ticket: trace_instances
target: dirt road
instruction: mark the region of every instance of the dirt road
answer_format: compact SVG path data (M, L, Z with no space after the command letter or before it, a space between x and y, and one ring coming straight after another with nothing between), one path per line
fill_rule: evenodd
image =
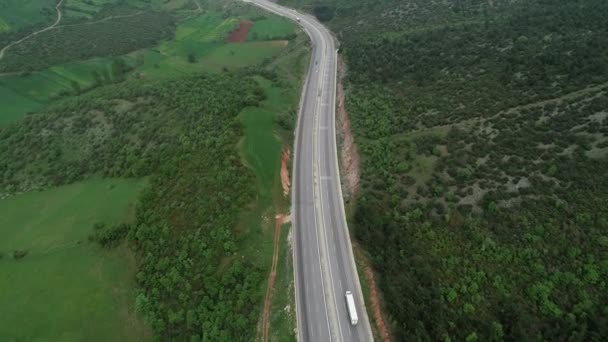
M64 1L65 0L60 0L57 4L55 8L57 12L57 18L55 22L51 25L41 30L34 32L31 34L17 41L12 42L6 46L1 50L0 51L0 62L4 57L5 53L9 48L26 40L36 35L47 31L52 29L57 26L60 22L62 18L62 16L61 7Z

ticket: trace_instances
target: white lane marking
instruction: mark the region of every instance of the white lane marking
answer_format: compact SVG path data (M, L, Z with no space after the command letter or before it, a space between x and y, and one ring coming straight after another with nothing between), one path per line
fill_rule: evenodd
M338 306L335 294L335 285L333 277L332 264L330 259L326 260L329 273L328 271L331 287L331 292L327 294L330 298L330 300L333 299L334 305L332 312L334 315L332 322L337 320L337 326L339 333L340 341L344 341L340 318L335 310L338 310ZM325 244L323 246L325 250L325 253L329 253L327 242L327 227L325 227L325 217L323 205L323 190L318 183L316 185L320 194L320 208L322 221L321 225L323 232ZM317 104L315 111L315 118L316 126L315 134L317 135L317 139L315 139L315 149L317 152L317 156L319 156L320 130L319 118L320 114L319 112L321 103L320 100ZM321 66L323 71L321 74L320 84L324 83L328 76L325 63ZM323 50L324 58L328 48L324 38L323 41ZM320 159L314 161L317 170L320 166ZM319 30L316 31L321 34Z
M302 109L304 101L306 101L306 96L304 96L306 92L309 82L309 77L307 76L302 92L298 122L300 124L303 116ZM329 324L329 319L327 309L327 304L325 298L325 292L323 281L322 282L322 286L324 295L322 296L325 308L325 312L326 320L328 326L328 330L330 341L332 340L331 328ZM257 4L261 7L272 12L276 14L281 15L281 13L271 8L267 7L262 4ZM315 228L315 234L317 234L317 250L319 258L319 267L322 268L320 257L320 254L318 242L318 234ZM303 340L301 335L306 327L298 327L298 336L302 342ZM312 33L304 26L304 30L311 39L313 41ZM295 190L292 194L292 206L296 202L293 200L295 192ZM297 280L295 280L296 275L294 272L294 280L297 289ZM296 142L299 142L297 134L297 129L296 132ZM296 309L297 314L301 315L300 310ZM313 325L313 333L315 329L317 325ZM298 258L294 258L294 265L296 262ZM313 152L313 161L314 159L314 150ZM296 291L296 298L298 298L297 295L297 290ZM310 25L315 29L314 25ZM296 251L294 247L294 255ZM320 32L317 30L318 34ZM316 214L315 217L316 222ZM313 132L314 135L314 129ZM314 187L313 190L314 193ZM313 208L314 211L314 205Z

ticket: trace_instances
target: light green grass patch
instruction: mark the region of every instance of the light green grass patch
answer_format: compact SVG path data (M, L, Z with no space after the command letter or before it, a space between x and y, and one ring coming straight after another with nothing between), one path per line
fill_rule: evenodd
M238 117L244 127L244 138L242 144L242 151L247 164L253 169L258 181L259 188L258 192L270 197L270 193L277 179L277 175L280 168L280 156L281 144L274 132L274 128L276 113L267 109L256 107L249 107L242 111Z
M213 65L217 65L229 67L242 67L257 64L262 62L266 59L275 56L286 47L287 43L286 41L273 41L269 42L257 42L231 43L223 45L212 51L204 58L203 62Z
M179 25L176 31L174 40L161 43L158 48L161 53L167 56L180 56L185 57L192 55L199 58L207 54L213 49L221 45L227 34L237 25L238 21L234 18L222 19L218 13L212 13L192 18Z
M10 30L10 25L7 23L1 18L0 19L0 32L5 32Z
M86 61L55 66L42 71L24 75L6 75L0 77L0 102L2 106L2 111L0 115L0 124L17 119L28 112L40 109L45 104L61 95L75 92L72 82L77 82L82 90L95 84L95 72L100 75L104 74L109 77L112 62L112 58L96 58ZM134 63L134 59L123 57L124 61L128 64Z
M89 3L84 2L80 0L69 0L65 3L65 7L68 8L76 10L82 13L96 13L101 10L101 5L103 5L104 4L97 5Z
M171 0L167 1L163 1L162 6L161 8L165 10L172 11L180 9L188 5L189 5L192 0Z
M67 81L69 86L72 81L76 81L83 86L87 87L92 85L95 81L94 72L101 74L105 72L109 73L111 69L111 65L113 61L111 58L96 58L82 62L79 62L56 66L54 66L44 71L50 75L54 74L55 77L60 77ZM132 58L122 58L128 64L132 63Z
M183 57L168 57L154 50L146 50L137 54L143 54L143 64L136 69L136 73L146 78L172 78L186 75L181 71L175 67L176 62L172 60L177 58L184 59Z
M0 84L0 102L1 106L0 117L0 125L16 120L24 114L28 112L36 111L44 106L44 104L27 97L19 94L4 85Z
M189 40L201 42L212 42L223 41L227 34L235 28L238 24L238 20L234 18L223 19L219 13L209 13L195 17L184 22L177 27L174 40L179 41Z
M92 17L90 14L78 11L70 10L66 10L64 14L68 17L82 19L91 19Z
M279 112L286 109L289 104L281 95L282 90L272 85L270 81L260 77L256 77L256 81L261 85L265 92L266 98L258 107L246 107L239 115L239 119L244 128L244 137L241 143L241 151L245 160L247 165L252 168L258 182L258 192L263 197L271 197L274 187L279 183L280 157L282 143L275 132L276 118Z
M42 103L46 103L52 98L57 96L63 91L69 91L69 81L52 73L44 72L38 72L27 75L12 75L0 77L0 85L10 89L16 93Z
M130 251L124 246L111 250L106 250L86 240L94 223L101 222L112 224L123 222L132 216L134 203L145 182L140 180L107 179L90 181L12 197L0 201L0 231L2 235L0 250L4 257L0 259L0 268L3 275L0 280L0 340L97 341L131 341L148 339L149 333L135 316L133 306L135 261ZM14 250L25 250L29 253L21 260L14 260L11 255Z
M294 24L286 19L273 17L271 18L267 18L255 21L248 35L248 40L269 40L282 39L294 34L296 28Z
M280 178L282 140L276 134L276 118L281 111L288 110L293 104L294 97L281 96L290 91L278 87L268 80L261 77L254 78L264 90L266 98L259 106L245 108L238 117L244 129L244 136L239 145L240 152L245 164L252 169L256 177L257 200L253 209L245 214L241 221L244 225L239 230L240 239L245 242L239 248L245 257L255 260L269 269L272 263L274 230L276 214L288 212L288 199L283 195ZM285 263L287 259L285 238L289 228L284 224L279 245L279 264L277 270L273 303L273 308L271 312L271 333L274 339L279 333L281 340L293 341L293 317L282 310L291 303L290 296L287 290L291 277L291 265L289 261ZM268 284L266 280L260 290L260 296L264 296Z

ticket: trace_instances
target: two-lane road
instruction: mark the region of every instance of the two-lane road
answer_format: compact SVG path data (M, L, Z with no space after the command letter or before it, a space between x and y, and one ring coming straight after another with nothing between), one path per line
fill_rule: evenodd
M338 165L335 126L335 110L337 55L334 39L329 31L314 18L265 0L255 0L250 2L266 10L299 22L312 41L312 55L301 99L294 152L292 203L292 212L294 228L294 263L298 328L298 339L303 342L344 341L373 341L371 329L365 308L345 217ZM345 298L345 291L353 292L359 317L358 325L351 325Z

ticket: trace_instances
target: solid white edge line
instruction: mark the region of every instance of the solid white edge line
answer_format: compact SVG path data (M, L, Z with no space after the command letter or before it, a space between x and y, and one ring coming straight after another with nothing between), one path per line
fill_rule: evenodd
M371 325L367 311L360 282L360 277L357 269L353 251L352 243L350 237L350 231L348 227L344 205L344 201L339 164L338 159L339 158L336 137L336 107L335 103L337 95L337 84L338 80L337 76L338 66L338 55L337 50L334 53L335 77L334 87L333 108L333 117L332 124L334 133L333 138L335 156L337 184L340 204L340 210L342 211L343 227L344 227L347 239L348 253L350 257L352 270L357 277L354 281L357 287L358 298L365 314L365 323L369 341L374 341L371 329ZM343 106L346 105L344 101Z

